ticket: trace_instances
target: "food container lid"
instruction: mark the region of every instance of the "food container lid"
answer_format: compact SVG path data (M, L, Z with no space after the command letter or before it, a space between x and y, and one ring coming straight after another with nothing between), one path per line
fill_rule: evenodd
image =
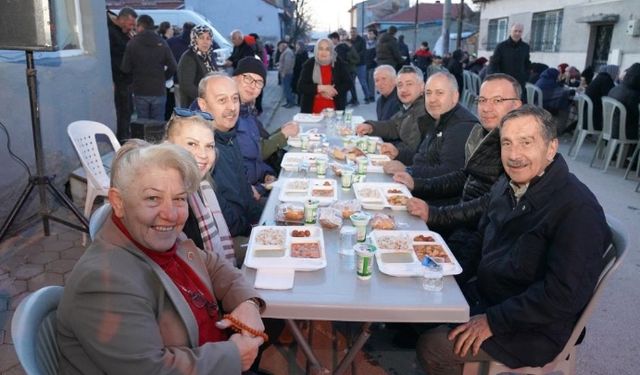
M363 256L367 256L372 257L376 251L377 249L374 245L366 244L360 243L362 244L358 244L354 245L353 250Z
M371 215L365 212L359 212L352 214L350 217L351 220L355 222L367 222L371 219Z
M354 234L354 236L356 232L356 228L352 226L343 226L340 231L340 234Z

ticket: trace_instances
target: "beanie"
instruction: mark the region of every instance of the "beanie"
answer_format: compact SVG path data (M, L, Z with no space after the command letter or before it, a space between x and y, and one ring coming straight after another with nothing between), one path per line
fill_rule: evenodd
M245 57L239 60L237 67L233 72L233 76L235 76L247 73L252 73L261 76L266 84L266 70L262 61L254 57L248 56L250 57Z

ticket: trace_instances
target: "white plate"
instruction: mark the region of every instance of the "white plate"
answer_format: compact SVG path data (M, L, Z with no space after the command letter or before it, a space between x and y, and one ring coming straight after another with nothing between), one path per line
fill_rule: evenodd
M307 123L313 122L312 123L323 121L324 116L321 114L297 113L299 114L294 115L293 120L293 121Z
M327 266L326 253L322 228L318 227L302 226L276 227L277 226L258 226L253 228L248 245L244 264L248 267L257 269L272 268L289 269L303 271L309 271L321 269ZM257 247L255 237L262 231L276 228L286 230L284 250L282 254L271 252L264 256L266 251L273 251L271 250L264 250ZM320 258L295 258L291 256L291 243L318 242L320 249ZM310 230L310 237L293 237L292 234L294 230L301 231Z
M417 236L421 234L433 237L434 241L429 243L441 245L452 263L443 263L443 275L455 275L462 272L462 268L448 247L446 243L438 233L426 230L420 231L375 230L370 233L370 238L372 242L378 249L376 253L376 260L378 268L381 272L391 276L422 276L423 269L413 249L413 245L424 245L428 243L412 240ZM409 251L383 249L379 244L380 238L388 236L397 237L408 239L409 243L411 247ZM386 257L392 253L403 253L411 255L411 262L399 262L391 261ZM398 256L404 258L404 255Z
M314 199L318 200L320 205L323 206L329 205L337 200L338 192L338 187L335 179L330 179L288 178L282 178L282 186L286 187L281 190L278 198L282 202L303 202L309 199ZM308 187L305 191L293 190L289 190L286 188L290 182L296 180L308 182ZM318 196L313 194L313 190L327 191L332 190L332 194L328 196ZM332 186L324 186L323 184L328 181Z
M303 160L307 162L311 171L315 171L315 161L319 158L325 158L328 162L328 158L327 154L315 153L287 152L284 156L281 162L281 167L286 171L297 171L300 164Z
M356 198L362 203L362 207L366 209L379 210L386 208L390 208L393 210L407 210L406 205L391 205L387 199L387 196L394 195L403 195L409 198L413 197L406 186L398 183L387 183L365 182L363 183L357 183L353 184L353 188ZM379 193L382 199L367 198L363 197L360 192L361 189L376 189ZM392 189L400 190L396 193L388 193Z

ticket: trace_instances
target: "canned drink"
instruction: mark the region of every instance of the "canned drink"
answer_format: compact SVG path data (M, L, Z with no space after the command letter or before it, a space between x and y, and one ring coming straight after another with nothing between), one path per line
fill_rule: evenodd
M342 188L347 189L351 188L351 187L353 183L354 171L350 169L346 168L342 170L341 181Z
M317 159L316 160L316 171L318 176L323 176L326 174L327 164L327 159L323 158L319 158Z
M368 158L364 156L363 156L356 158L357 164L357 174L361 175L365 175L367 172Z
M370 137L369 136L367 145L367 149L366 151L371 154L375 154L377 150L377 147L378 143L376 138Z
M376 251L376 247L372 245L366 244L356 244L354 247L354 252L356 253L357 257L356 269L357 277L362 280L367 280L371 278L373 269L373 257Z
M315 224L316 222L317 213L319 205L319 201L317 200L310 200L312 199L305 201L304 206L304 213L305 223L308 224Z

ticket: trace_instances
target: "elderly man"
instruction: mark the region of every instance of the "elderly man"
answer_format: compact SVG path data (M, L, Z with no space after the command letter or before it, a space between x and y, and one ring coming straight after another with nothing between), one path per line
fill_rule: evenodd
M236 123L238 119L240 106L240 98L237 85L233 79L218 73L213 73L200 80L198 104L201 109L212 114L214 118L216 148L217 152L217 161L212 173L216 194L220 204L222 212L236 246L236 258L240 263L244 256L239 250L239 246L244 239L235 240L237 236L249 236L252 225L258 222L263 207L253 198L252 190L242 166L244 162L236 137Z
M425 90L425 99L426 115L418 120L421 127L427 129L426 136L420 145L418 152L409 154L404 150L399 150L391 144L382 144L382 152L395 159L384 166L385 173L392 174L406 170L405 164L412 164L410 172L414 177L430 177L439 176L460 169L464 166L465 158L464 146L471 130L478 121L476 117L458 103L459 99L457 82L454 76L445 72L439 72L428 78Z
M241 59L233 74L233 78L237 85L240 97L240 111L236 126L237 139L244 162L245 171L249 182L253 186L254 197L258 199L262 196L266 195L268 191L264 185L274 181L276 173L273 168L264 161L272 156L287 144L288 137L297 135L299 128L298 124L294 122L288 122L272 135L267 132L258 117L254 104L256 99L262 91L266 81L267 73L263 63L254 57L246 57Z
M526 99L525 85L529 76L529 69L531 64L530 59L530 46L522 40L522 36L524 27L521 23L515 23L511 26L509 38L497 45L490 60L489 73L503 73L508 74L515 78L520 83L523 94L522 99Z
M417 353L420 362L430 375L447 374L462 374L463 362L497 360L513 368L524 366L541 366L553 360L567 342L576 321L590 299L604 264L603 255L611 242L611 236L602 208L587 187L571 174L562 156L557 154L558 142L553 118L544 110L528 105L507 114L502 120L500 129L501 157L506 174L492 188L488 209L481 219L478 236L468 242L468 251L481 253L475 283L465 285L466 296L472 308L470 321L453 328L441 326L423 334L418 342Z
M465 144L465 167L438 177L426 178L413 178L406 172L395 173L394 179L405 184L413 191L413 195L431 201L440 199L455 198L455 203L432 207L423 200L416 198L410 199L407 206L409 212L427 222L428 227L443 234L455 229L458 237L464 237L463 233L476 228L481 215L485 211L491 187L503 173L500 157L499 125L502 118L509 112L521 106L520 95L520 85L513 77L503 74L495 74L487 77L480 89L480 95L477 100L481 123L474 126ZM464 258L456 254L460 261ZM455 252L455 248L450 246Z
M408 156L403 160L410 162L412 156L416 151L420 141L424 136L427 130L418 123L418 118L422 117L425 113L425 109L423 105L422 94L424 85L422 72L418 69L412 66L405 66L398 73L396 81L398 98L403 105L403 109L392 116L389 120L383 121L367 121L356 126L356 133L360 135L366 135L379 136L386 142L392 142L394 149L401 150L403 154Z
M376 106L376 112L378 121L384 121L388 120L401 109L401 104L398 97L396 85L396 71L391 65L381 65L375 68L373 75L376 89L382 95L377 99Z
M238 63L242 58L250 56L255 56L256 52L254 48L247 44L241 31L236 29L232 31L230 35L232 43L234 46L231 56L225 61L224 66L227 67L237 68Z

